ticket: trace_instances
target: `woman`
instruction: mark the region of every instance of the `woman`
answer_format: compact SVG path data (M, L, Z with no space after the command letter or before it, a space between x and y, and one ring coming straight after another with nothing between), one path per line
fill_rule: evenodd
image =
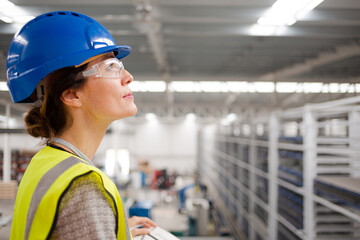
M118 191L109 178L93 165L91 161L110 123L116 120L134 115L137 110L130 90L128 86L133 80L132 74L125 70L120 60L131 52L130 46L118 46L108 31L95 20L78 13L62 11L43 14L26 24L14 37L9 49L7 60L8 84L13 101L21 103L30 102L33 106L25 118L27 129L30 135L45 139L47 146L40 150L32 159L19 186L15 207L11 235L11 239L129 239L133 236L146 234L157 225L148 218L134 217L127 220ZM135 228L141 224L144 228Z

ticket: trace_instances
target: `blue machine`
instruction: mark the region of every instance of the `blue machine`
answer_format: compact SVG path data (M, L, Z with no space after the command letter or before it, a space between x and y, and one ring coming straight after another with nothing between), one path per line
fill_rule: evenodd
M151 210L153 206L153 202L151 201L137 201L130 207L129 212L129 217L135 216L152 218L151 215Z
M185 195L186 190L191 189L189 188L194 188L195 186L195 184L189 184L178 191L180 201L179 202L179 210L183 209L185 207L186 197L186 193Z

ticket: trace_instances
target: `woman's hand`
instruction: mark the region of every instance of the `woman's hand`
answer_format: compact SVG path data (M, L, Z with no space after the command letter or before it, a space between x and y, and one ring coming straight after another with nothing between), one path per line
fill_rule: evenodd
M151 230L150 228L154 228L158 226L153 222L153 221L146 217L142 217L132 216L128 221L128 222L130 229L135 226L140 224L144 224L141 227L143 228L136 228L132 230L131 231L132 236L134 237L138 235L144 235L149 234Z

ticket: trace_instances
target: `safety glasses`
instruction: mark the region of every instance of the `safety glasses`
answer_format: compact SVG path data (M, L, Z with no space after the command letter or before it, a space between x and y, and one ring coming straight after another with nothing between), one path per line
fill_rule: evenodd
M85 77L93 76L94 77L118 78L122 78L122 75L124 67L123 63L116 58L110 58L98 63L93 65L91 68L86 70L81 73Z

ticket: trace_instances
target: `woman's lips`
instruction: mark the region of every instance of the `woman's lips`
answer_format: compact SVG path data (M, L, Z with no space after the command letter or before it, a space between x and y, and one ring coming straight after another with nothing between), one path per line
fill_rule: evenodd
M125 98L133 98L133 97L132 93L129 93L124 96L122 97Z

